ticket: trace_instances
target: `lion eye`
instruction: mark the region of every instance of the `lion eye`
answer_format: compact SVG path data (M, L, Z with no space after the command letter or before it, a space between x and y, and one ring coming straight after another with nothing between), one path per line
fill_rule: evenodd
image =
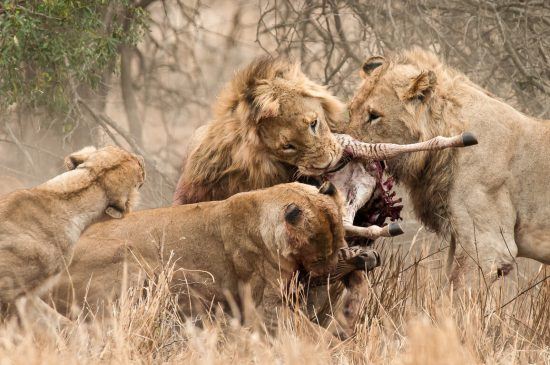
M374 123L378 121L381 117L378 113L374 112L370 112L367 121L369 123Z
M310 128L311 128L313 132L315 132L318 124L318 119L313 120L310 124Z
M291 152L296 151L296 147L292 144L291 143L287 143L282 146L283 151L286 152Z

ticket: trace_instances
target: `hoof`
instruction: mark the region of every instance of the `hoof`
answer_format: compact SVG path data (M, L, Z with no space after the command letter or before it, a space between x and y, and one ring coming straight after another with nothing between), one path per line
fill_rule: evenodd
M399 224L394 222L389 224L388 231L391 237L397 236L403 234L404 232L402 228Z
M363 270L367 272L371 271L377 267L381 266L381 260L380 256L378 252L374 250L367 250L359 255L355 257L353 262L356 269L359 270Z
M475 145L479 144L476 138L472 133L468 132L464 132L462 135L462 140L463 144L465 147Z

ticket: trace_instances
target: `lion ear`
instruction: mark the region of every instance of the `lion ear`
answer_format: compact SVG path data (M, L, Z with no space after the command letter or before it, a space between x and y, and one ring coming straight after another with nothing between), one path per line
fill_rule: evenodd
M73 170L86 161L93 153L97 151L96 147L89 146L71 154L64 159L64 164L67 170Z
M360 74L362 78L366 78L372 74L374 70L378 69L381 66L386 62L385 58L381 56L375 56L368 58L363 64L360 71Z
M435 73L432 71L422 71L419 75L413 78L409 87L404 96L404 98L410 100L417 99L423 102L431 95L435 87L437 79Z
M250 106L254 112L254 118L256 122L260 122L261 120L266 118L277 117L280 111L280 104L276 96L273 91L273 87L268 81L263 81L258 83L254 92L254 96L248 98Z
M307 79L304 83L306 85L304 95L318 99L320 102L324 112L326 121L330 129L334 133L343 133L346 128L344 114L345 106L323 86L317 84Z
M259 122L263 119L268 118L273 118L278 116L279 114L279 103L276 101L272 101L270 102L265 104L260 107L257 114L256 115L256 121Z
M292 225L293 225L297 224L301 217L303 212L302 211L296 204L293 203L288 205L285 209L284 217L286 222L287 222Z
M105 214L115 219L119 219L123 218L125 214L131 212L132 206L135 201L140 196L132 193L127 196L123 196L115 200L110 202L105 211Z

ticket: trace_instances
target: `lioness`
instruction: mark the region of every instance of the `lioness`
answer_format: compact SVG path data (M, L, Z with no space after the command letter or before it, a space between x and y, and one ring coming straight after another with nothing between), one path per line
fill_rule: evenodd
M37 294L70 262L74 245L79 238L82 231L105 214L119 218L129 211L137 195L137 189L144 183L144 174L143 159L120 148L111 146L97 150L90 146L70 155L65 160L66 167L70 170L34 188L19 190L4 196L0 197L0 303L4 308L23 296Z
M452 281L460 284L462 276L475 271L478 266L491 281L500 275L506 275L513 269L516 256L528 257L550 264L550 224L547 218L550 214L550 193L547 187L550 170L550 123L524 115L471 82L466 76L441 62L434 54L416 48L391 58L371 57L362 66L361 74L364 79L350 104L350 121L348 133L364 141L377 142L411 143L428 139L440 134L447 135L469 130L477 136L480 144L472 149L442 151L438 154L418 153L388 160L387 164L392 175L409 189L416 213L424 225L450 238L451 246L448 264Z
M147 210L131 213L121 220L101 222L90 227L81 238L75 250L73 261L57 286L54 303L61 313L67 313L72 304L81 306L86 302L94 311L100 302L107 302L117 297L123 287L124 265L127 264L128 285L141 287L140 272L146 271L150 278L162 271L170 256L175 269L172 285L180 294L182 311L188 315L208 311L215 302L227 309L228 292L238 302L240 283L249 283L254 303L261 309L268 324L273 329L276 325L276 314L282 303L282 288L286 288L299 268L316 275L326 273L335 267L339 249L345 246L340 199L334 187L323 185L320 189L299 183L277 185L267 189L237 194L226 200Z

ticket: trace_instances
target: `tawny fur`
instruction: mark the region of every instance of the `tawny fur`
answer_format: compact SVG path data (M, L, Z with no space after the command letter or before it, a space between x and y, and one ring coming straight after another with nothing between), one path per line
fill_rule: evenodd
M343 105L323 87L314 83L303 74L297 64L269 58L259 58L237 73L221 93L214 108L214 120L199 129L191 142L174 197L174 205L204 201L224 199L238 192L258 189L293 181L300 175L318 175L338 162L342 154L342 149L331 133L342 123ZM285 152L284 144L291 144L296 150ZM317 119L315 129L310 125Z
M443 63L434 54L418 49L413 49L388 59L378 58L367 60L361 73L364 79L350 105L351 118L348 133L366 142L410 143L429 139L438 135L453 135L467 130L473 132L479 142L478 146L462 150L447 150L435 153L421 152L389 160L388 165L391 172L409 190L416 213L424 224L450 240L451 246L449 261L452 280L475 271L479 266L491 281L499 274L506 274L513 265L516 256L526 256L550 264L550 241L536 239L539 235L529 235L523 227L534 226L541 232L550 230L547 218L550 214L550 194L547 187L550 168L550 122L526 116L479 87L462 74Z
M70 262L74 245L85 228L109 211L115 211L122 214L130 210L132 203L137 197L137 189L144 181L144 172L142 159L117 147L106 147L97 151L93 148L84 149L67 157L66 164L71 170L52 179L34 188L15 191L0 198L0 304L4 306L12 304L15 300L28 294L35 294L45 288L41 287L62 271Z
M281 295L299 268L318 274L324 273L335 267L339 249L345 246L340 197L335 193L331 195L322 194L314 187L298 183L291 183L251 192L237 194L226 200L134 212L121 220L102 222L94 225L87 230L76 247L73 261L55 289L55 305L63 313L67 313L72 305L82 307L85 301L94 312L100 303L108 303L117 298L123 288L134 286L140 288L145 277L154 278L164 270L170 258L176 272L172 281L173 290L178 292L182 311L187 315L205 313L214 305L228 309L227 294L241 304L240 284L250 284L253 302L260 309L268 322L275 326L275 316L282 304ZM301 210L294 223L285 219L285 211L293 204ZM129 283L122 282L126 276Z

